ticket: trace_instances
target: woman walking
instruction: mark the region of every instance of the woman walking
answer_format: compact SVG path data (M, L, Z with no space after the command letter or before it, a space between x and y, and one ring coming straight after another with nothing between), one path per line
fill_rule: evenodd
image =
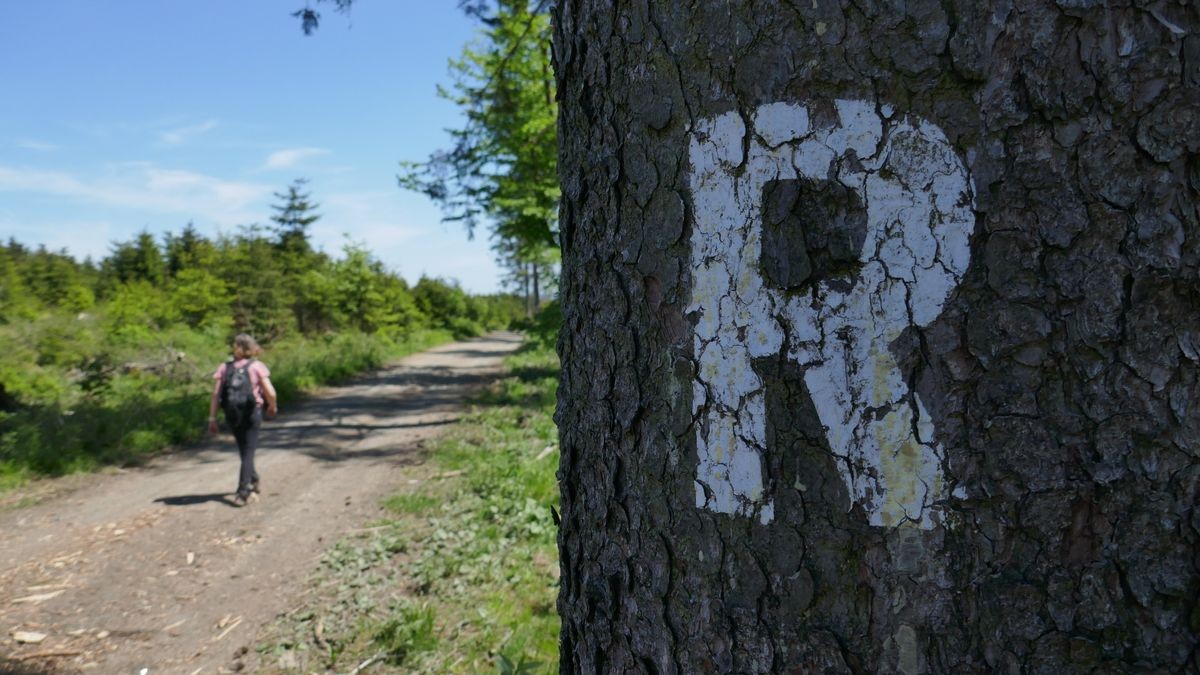
M215 382L211 398L208 428L210 434L218 433L217 410L223 408L227 423L237 442L241 464L235 501L239 507L257 499L260 483L254 464L254 457L263 418L264 402L268 418L277 415L276 392L270 380L270 372L266 365L254 358L262 351L255 339L245 333L235 337L232 347L233 357L219 366L213 375Z

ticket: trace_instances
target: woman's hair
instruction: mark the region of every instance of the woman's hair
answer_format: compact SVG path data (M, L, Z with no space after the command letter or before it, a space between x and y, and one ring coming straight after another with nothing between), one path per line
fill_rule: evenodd
M244 333L237 335L234 339L234 349L235 355L247 358L258 355L262 349L252 336Z

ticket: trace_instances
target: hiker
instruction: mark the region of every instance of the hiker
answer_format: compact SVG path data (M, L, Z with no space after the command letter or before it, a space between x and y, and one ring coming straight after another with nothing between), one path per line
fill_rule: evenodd
M256 500L260 490L260 481L254 466L254 457L263 418L264 399L268 418L274 417L277 413L276 392L270 380L270 372L266 365L254 358L262 351L254 338L246 334L240 334L235 337L232 348L234 356L218 367L213 376L215 383L211 397L208 430L210 434L218 434L217 411L219 407L224 409L226 422L237 442L241 464L235 501L239 507Z

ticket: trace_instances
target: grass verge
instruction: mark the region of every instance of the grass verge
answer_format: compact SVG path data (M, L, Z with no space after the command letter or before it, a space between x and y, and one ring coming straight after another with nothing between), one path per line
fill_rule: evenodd
M470 411L444 435L431 443L427 460L403 489L383 502L388 517L340 541L325 555L310 583L305 602L261 634L258 650L261 672L349 671L364 663L385 663L406 673L557 673L558 620L555 605L559 576L552 508L557 506L557 433L552 417L559 368L550 340L535 332L524 348L507 361L507 375L475 400Z

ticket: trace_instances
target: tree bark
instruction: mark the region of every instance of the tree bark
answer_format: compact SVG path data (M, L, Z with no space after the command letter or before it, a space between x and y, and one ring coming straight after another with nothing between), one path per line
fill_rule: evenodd
M911 0L907 2L705 2L561 0L554 11L560 116L563 371L557 419L561 433L562 672L1174 672L1200 670L1200 510L1200 199L1200 11L1193 2Z
M525 310L527 317L532 317L534 313L531 298L531 275L528 269L528 264L522 262L521 269L521 273L523 280Z
M541 306L539 282L539 263L535 262L531 263L533 283L533 310L535 314L539 310Z

